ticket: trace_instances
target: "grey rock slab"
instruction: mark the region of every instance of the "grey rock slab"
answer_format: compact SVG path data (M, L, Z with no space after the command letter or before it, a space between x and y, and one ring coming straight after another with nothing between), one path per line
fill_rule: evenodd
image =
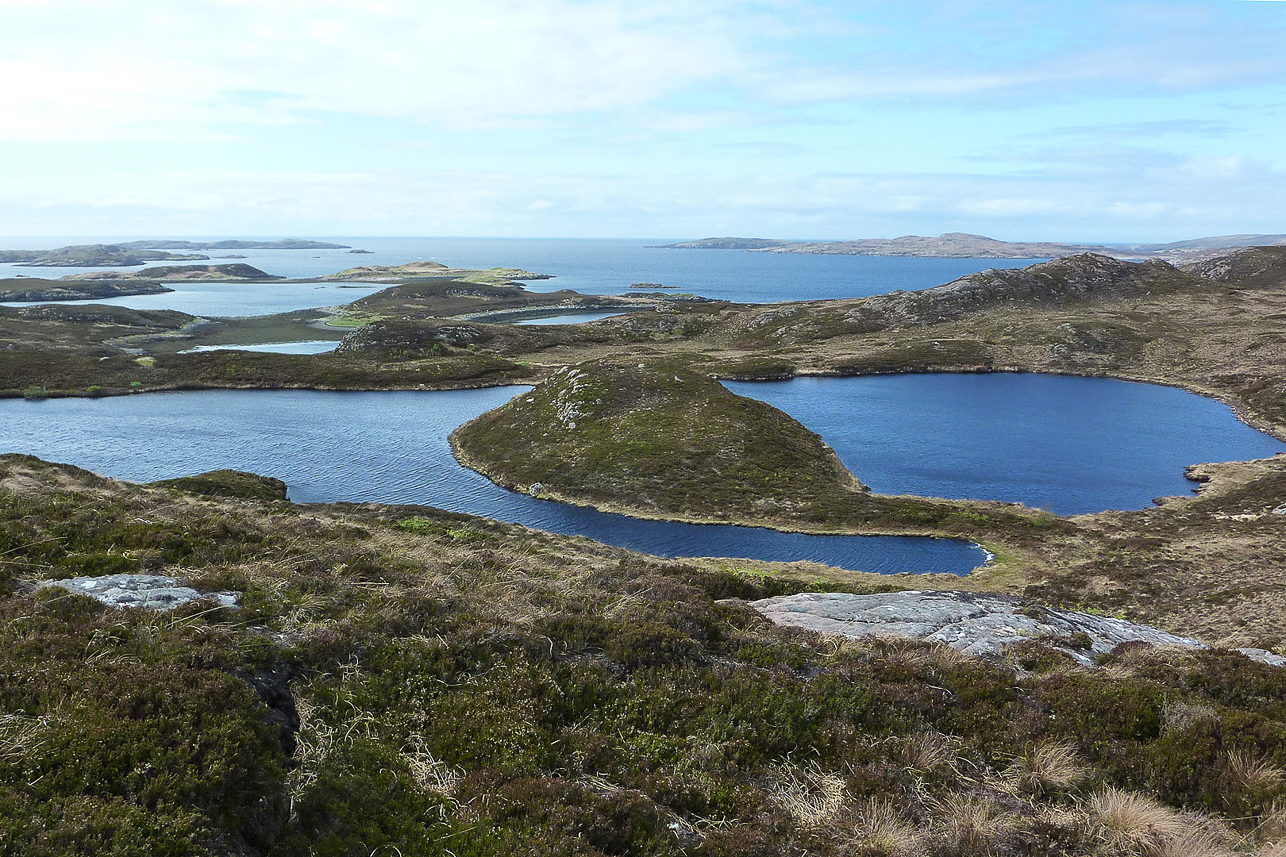
M58 587L74 593L86 595L112 607L139 607L157 610L168 610L199 599L213 599L225 607L239 608L240 592L213 592L203 593L193 588L181 585L177 579L162 575L115 574L99 577L81 577L40 582L37 588Z
M763 599L749 605L776 624L854 638L881 637L905 637L941 642L963 652L976 655L996 655L1008 646L1024 640L1041 639L1086 664L1092 663L1091 655L1106 654L1125 642L1141 641L1152 644L1205 648L1199 641L1118 619L1081 612L1043 608L1012 596L951 592L907 591L866 595L839 593L807 593ZM1089 647L1087 651L1067 645L1067 638L1083 633L1088 637Z

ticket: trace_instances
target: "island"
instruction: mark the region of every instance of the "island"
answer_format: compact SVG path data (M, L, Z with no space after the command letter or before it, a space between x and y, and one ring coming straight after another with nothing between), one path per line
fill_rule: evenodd
M1192 262L1217 256L1239 247L1286 244L1286 235L1239 235L1194 239L1164 244L1094 245L1051 242L1009 242L969 233L952 232L933 237L911 235L890 239L877 238L841 241L808 242L765 239L711 238L658 246L667 249L736 249L763 252L796 254L1021 259L1051 258L1088 252L1134 260L1157 259L1179 262Z
M95 280L71 281L66 279L50 280L23 277L19 278L0 279L0 301L13 302L77 301L165 293L173 290L155 281L131 278L112 281Z
M196 253L175 253L171 250L225 250L248 249L277 250L348 249L346 245L298 239L269 241L229 240L206 242L161 239L157 240L140 240L110 244L71 245L50 250L0 250L0 263L9 263L27 267L134 267L157 261L201 261L210 259L208 255Z
M133 267L156 261L196 261L207 260L209 256L198 254L178 254L161 250L143 249L122 245L93 244L89 245L75 245L49 250L0 250L0 263L11 263L26 267Z

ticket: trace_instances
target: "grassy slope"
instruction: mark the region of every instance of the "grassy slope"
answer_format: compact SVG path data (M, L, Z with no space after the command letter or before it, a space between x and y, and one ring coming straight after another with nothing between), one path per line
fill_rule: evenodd
M780 517L787 520L825 520L860 496L861 487L818 436L772 406L732 394L715 381L674 361L651 364L597 361L562 370L527 394L464 425L453 434L453 445L463 459L505 486L525 491L534 483L543 484L542 494L594 504L627 505L634 510L721 519Z
M1226 652L1191 654L1131 648L1102 670L1086 671L1034 641L993 665L923 643L833 643L773 627L727 596L753 597L797 589L797 581L739 576L422 508L230 501L119 483L23 457L0 456L0 848L29 855L237 854L572 855L1101 855L1245 853L1286 833L1286 783L1286 673ZM200 588L245 592L240 613L194 606L174 616L107 610L77 595L12 593L23 580L143 569L176 574Z

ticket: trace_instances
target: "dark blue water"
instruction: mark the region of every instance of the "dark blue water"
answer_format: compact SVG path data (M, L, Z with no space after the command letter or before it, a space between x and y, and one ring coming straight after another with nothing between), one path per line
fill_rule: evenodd
M155 394L105 399L0 400L0 452L26 452L48 460L73 464L113 477L146 482L221 468L247 470L284 479L294 500L304 502L351 501L425 504L592 539L661 556L725 556L786 561L808 559L843 568L884 573L907 572L965 573L984 562L984 552L966 542L919 538L810 536L743 527L647 521L536 499L503 490L475 472L458 466L450 452L446 437L456 426L528 389L524 386L448 392L337 393L302 391L219 391Z
M1146 508L1156 496L1188 495L1195 484L1183 477L1184 467L1194 463L1262 458L1286 451L1285 444L1244 424L1222 403L1173 388L1106 379L1024 374L961 375L945 374L845 378L802 378L783 382L725 383L735 393L771 403L822 436L856 476L878 493L1011 501L1064 514Z
M370 250L371 254L354 255L345 250L239 250L244 262L272 274L293 278L318 277L356 266L393 265L425 260L466 268L516 267L556 277L527 284L532 291L567 289L594 294L623 294L636 282L655 282L714 299L753 303L869 296L898 289L913 290L932 287L991 267L1022 267L1040 260L956 259L769 254L730 250L668 250L648 246L663 240L503 239L477 238L338 238L325 239ZM349 302L368 292L338 292L332 285L310 297L306 286L173 283L174 294L99 301L143 309L177 309L197 315L252 315ZM90 238L3 239L3 249L31 249L91 242ZM22 275L52 278L94 269L26 268L0 263L0 277Z

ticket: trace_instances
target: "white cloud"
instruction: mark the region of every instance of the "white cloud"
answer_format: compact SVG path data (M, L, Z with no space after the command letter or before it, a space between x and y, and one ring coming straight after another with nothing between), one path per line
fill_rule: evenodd
M488 126L533 117L600 111L645 104L696 83L733 79L755 61L737 45L738 27L726 27L725 3L706 3L696 10L672 0L641 4L621 0L512 2L505 0L459 2L399 0L354 4L345 0L184 0L137 0L123 7L79 0L49 0L39 4L4 1L6 43L0 50L2 136L11 139L146 139L184 129L189 135L238 124L280 124L315 111L411 119L454 127ZM275 92L276 96L251 106L239 100L240 93Z

